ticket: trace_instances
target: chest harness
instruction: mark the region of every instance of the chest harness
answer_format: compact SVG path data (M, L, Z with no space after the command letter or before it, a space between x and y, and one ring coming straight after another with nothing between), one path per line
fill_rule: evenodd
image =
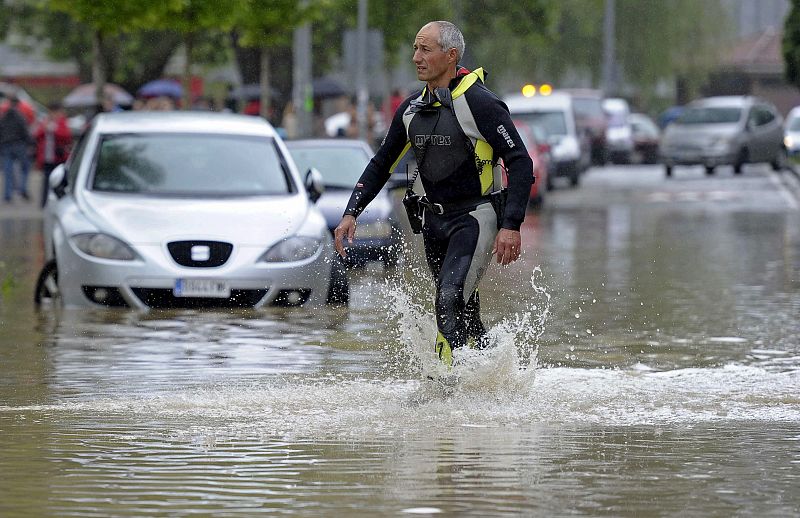
M439 88L432 92L425 88L417 99L411 101L410 106L403 115L408 141L400 156L394 164L392 170L412 151L416 160L413 176L406 170L408 187L404 203L409 211L409 220L412 221L412 211L409 207L417 204L438 214L460 209L488 200L495 186L500 184L500 172L492 148L481 136L464 93L478 81L484 82L484 70L480 68L463 76L458 85L451 91L446 88ZM419 174L427 182L438 183L457 173L466 174L477 174L480 182L480 195L449 203L436 203L414 193L412 188ZM418 217L420 229L422 215L420 210Z

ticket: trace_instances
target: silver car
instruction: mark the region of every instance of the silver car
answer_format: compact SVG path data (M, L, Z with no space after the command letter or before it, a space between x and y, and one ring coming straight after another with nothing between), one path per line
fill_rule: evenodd
M359 140L358 139L315 139L287 141L286 144L295 161L301 169L318 169L322 175L325 188L325 193L318 202L318 206L325 217L332 232L339 223L349 200L353 189L374 153L367 143ZM388 187L381 190L365 211L359 217L359 223L353 243L348 244L347 263L355 265L363 265L370 261L381 261L387 267L397 266L402 247L401 229L394 206L392 196Z
M725 96L701 99L690 103L679 117L666 128L661 141L659 153L666 168L666 175L671 177L674 165L703 165L707 174L713 174L717 165L732 165L735 174L740 174L745 163L768 162L776 170L783 168L786 160L786 150L783 144L782 118L773 105L758 98L747 96Z
M281 139L270 125L257 117L211 113L129 113L99 114L76 147L68 163L52 172L44 219L45 264L36 287L36 303L59 302L68 307L130 307L134 308L294 306L348 301L347 277L341 263L336 259L326 221L314 204L323 190L320 172L308 171L303 181Z

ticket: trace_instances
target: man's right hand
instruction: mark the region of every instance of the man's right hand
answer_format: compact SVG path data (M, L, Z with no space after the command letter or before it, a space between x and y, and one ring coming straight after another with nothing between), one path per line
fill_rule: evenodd
M338 226L334 229L335 249L343 259L346 257L346 252L344 246L343 240L346 236L348 244L352 244L356 228L356 219L351 215L344 215Z

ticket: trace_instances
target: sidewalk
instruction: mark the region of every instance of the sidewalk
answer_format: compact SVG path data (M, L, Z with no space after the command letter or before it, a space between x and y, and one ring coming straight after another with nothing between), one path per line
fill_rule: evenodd
M40 201L43 176L40 171L34 169L29 173L28 184L28 192L31 199L26 201L16 195L10 203L3 202L0 195L0 218L5 219L13 218L20 219L42 218L41 199ZM0 184L2 184L2 179L0 176Z

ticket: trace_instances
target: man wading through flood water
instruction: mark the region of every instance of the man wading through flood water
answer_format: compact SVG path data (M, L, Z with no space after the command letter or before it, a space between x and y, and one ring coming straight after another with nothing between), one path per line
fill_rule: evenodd
M425 24L415 37L413 58L419 80L427 82L422 90L414 93L398 107L384 141L356 184L342 219L334 232L336 250L345 257L344 237L351 243L356 231L356 219L389 179L394 168L409 151L413 151L418 168L408 173L408 189L404 201L414 233L422 233L427 263L436 282L435 308L438 331L435 348L440 360L448 366L452 366L452 349L465 346L470 339L479 347L485 330L480 318L480 304L477 285L494 253L499 264L507 265L519 259L521 244L520 227L524 217L533 177L533 164L515 128L505 104L483 84L484 72L480 68L470 72L458 65L465 48L463 36L456 26L446 20ZM508 189L500 194L502 172L496 163L501 157L507 171ZM425 196L419 196L411 190L419 174Z

